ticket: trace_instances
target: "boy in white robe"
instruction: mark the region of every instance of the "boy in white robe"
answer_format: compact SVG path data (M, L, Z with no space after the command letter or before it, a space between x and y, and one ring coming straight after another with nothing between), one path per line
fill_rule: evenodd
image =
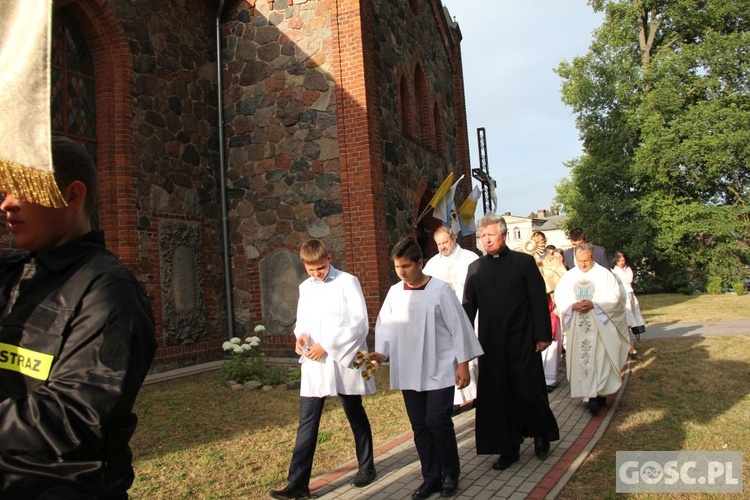
M361 396L375 393L374 379L365 380L360 370L353 365L357 352L367 350L368 319L366 306L360 284L356 277L336 269L330 264L331 255L320 240L312 239L303 243L300 249L300 257L310 278L299 285L299 297L295 330L296 341L295 350L301 357L300 415L295 446L288 476L288 485L280 490L274 490L269 493L273 499L310 498L309 485L320 420L326 396L339 396L354 435L359 469L353 481L354 487L363 487L371 483L376 476L370 423L364 409Z
M555 298L567 339L567 372L572 397L589 398L589 410L595 414L606 404L606 396L616 392L621 387L622 373L630 348L629 333L618 281L609 270L594 262L594 250L590 244L584 243L575 248L576 266L562 276L555 291Z
M463 388L470 382L468 362L484 353L469 321L455 294L447 283L424 274L422 270L423 258L419 245L412 237L406 237L396 245L391 255L396 272L402 281L392 286L387 295L376 322L376 351L369 356L380 363L390 357L390 389L400 389L403 395L422 469L423 483L412 495L412 499L424 499L439 491L442 496L452 496L458 488L460 465L457 443L452 418L454 387Z

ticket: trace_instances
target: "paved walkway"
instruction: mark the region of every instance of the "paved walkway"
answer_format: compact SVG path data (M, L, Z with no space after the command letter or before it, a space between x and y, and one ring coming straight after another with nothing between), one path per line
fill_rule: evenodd
M550 394L550 405L557 418L562 440L552 443L550 455L542 461L534 456L533 439L527 439L521 448L521 460L505 471L494 471L491 466L497 456L477 456L474 447L474 409L466 411L454 417L454 422L462 465L462 474L456 499L487 499L491 498L530 499L555 498L575 472L606 430L617 408L621 396L626 389L629 376L629 372L618 395L608 397L607 408L592 416L580 399L572 399L563 373L559 386ZM375 449L378 479L366 488L358 489L350 485L356 471L356 461L351 461L324 475L313 479L310 486L314 497L321 499L408 499L421 483L420 463L412 440L412 433L408 432ZM711 335L750 334L750 319L700 324L676 323L649 326L642 339L697 337ZM440 498L436 493L432 498Z

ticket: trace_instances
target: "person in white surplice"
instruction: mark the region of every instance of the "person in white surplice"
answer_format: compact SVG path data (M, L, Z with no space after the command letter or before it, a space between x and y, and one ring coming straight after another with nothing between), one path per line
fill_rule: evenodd
M547 239L542 231L533 231L531 240L534 245L524 250L528 252L530 248L545 282L548 306L552 328L552 342L542 353L542 357L547 391L552 392L558 383L558 370L561 360L563 347L562 342L562 332L559 318L557 314L557 307L554 301L554 291L560 278L566 271L565 266L547 250Z
M443 496L453 496L458 488L460 469L457 441L452 420L454 387L464 388L470 381L468 362L484 353L463 308L448 284L423 273L423 258L421 249L414 238L405 237L396 244L391 255L395 270L401 281L391 287L384 301L375 325L375 351L369 356L380 363L390 357L390 388L401 390L414 435L414 440L420 460L423 482L411 497L416 500L425 499L437 491Z
M299 284L299 298L294 333L296 337L295 352L300 355L301 375L299 424L286 488L269 492L271 498L282 499L311 498L309 484L321 417L326 397L338 395L353 432L359 470L352 483L356 487L365 487L376 478L371 429L362 401L362 395L373 394L375 390L374 379L365 380L360 369L353 367L358 352L367 351L368 315L359 280L354 276L336 269L330 263L332 257L321 240L309 239L300 246L300 258L310 278Z
M630 345L628 327L619 284L614 275L607 269L594 262L594 250L591 244L583 243L575 248L576 266L561 277L555 292L555 298L566 335L567 371L572 397L589 398L589 410L594 414L606 404L606 396L619 390L622 382L622 371L627 361Z
M469 264L479 258L477 254L469 250L463 249L456 241L456 235L452 234L451 227L441 226L435 230L433 237L437 246L439 253L431 258L425 266L423 272L427 275L432 276L447 282L455 293L460 302L463 298L464 284ZM476 359L469 362L469 368L471 380L468 386L455 392L453 405L459 407L471 402L476 398L476 383L478 372L478 363Z

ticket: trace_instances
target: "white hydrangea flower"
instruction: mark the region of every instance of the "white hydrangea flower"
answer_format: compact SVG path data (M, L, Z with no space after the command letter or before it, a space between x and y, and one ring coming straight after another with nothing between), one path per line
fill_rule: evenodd
M256 336L252 336L254 337L248 337L246 340L247 343L254 347L259 345L260 343L260 338Z
M228 341L225 341L222 345L222 349L226 351L232 350L234 344Z
M253 346L250 344L246 344L248 343L244 344L241 347L243 351L249 351L251 350Z
M236 343L233 347L233 352L239 354L243 352L243 349L241 345L236 345Z
M260 324L254 328L254 332L257 333L262 333L266 331L266 329L264 325Z
M241 343L241 339L237 337L232 337L229 342L231 342L233 344L239 344Z

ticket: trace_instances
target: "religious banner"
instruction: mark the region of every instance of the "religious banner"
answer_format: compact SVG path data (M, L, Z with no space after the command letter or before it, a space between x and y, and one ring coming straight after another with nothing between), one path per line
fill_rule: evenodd
M462 237L471 234L476 233L477 230L475 218L475 213L478 201L481 195L481 191L478 186L474 186L471 192L458 209L458 220L460 224L461 232Z
M54 179L51 154L50 81L50 67L52 0L1 0L0 5L0 97L0 187L0 193L12 193L20 199L52 207L64 206L65 202Z
M441 184L428 204L422 212L414 223L414 228L421 221L428 212L430 208L434 209L443 199L448 193L453 181L454 175L452 171Z

